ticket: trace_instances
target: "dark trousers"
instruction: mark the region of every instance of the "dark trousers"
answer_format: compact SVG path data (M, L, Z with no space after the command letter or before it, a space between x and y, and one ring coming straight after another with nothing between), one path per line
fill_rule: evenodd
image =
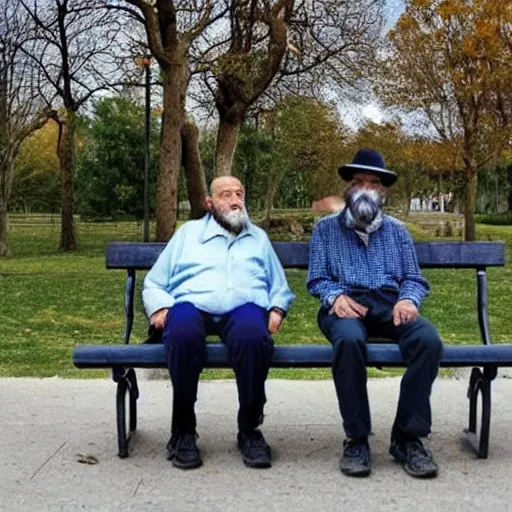
M442 342L436 328L427 320L421 317L414 322L396 327L393 323L392 310L397 299L396 292L383 290L371 291L358 291L349 293L353 299L370 308L364 319L343 319L329 313L327 309L321 308L318 315L318 322L321 330L334 347L332 371L340 410L346 435L351 438L366 437L371 431L371 422L367 386L366 358L368 336L376 336L388 338L397 342L407 366L401 382L400 393L393 431L395 435L426 437L430 432L432 422L430 400L432 385L438 373L439 363L442 356Z
M268 331L268 311L251 303L245 304L222 316L213 316L198 309L192 303L187 302L177 304L170 309L163 335L167 365L169 370L173 387L173 404L172 431L181 430L193 430L196 426L194 407L197 396L199 376L204 367L206 359L205 337L211 334L218 335L227 347L230 364L234 370L237 384L239 401L238 424L239 430L245 432L253 430L263 421L263 407L266 401L265 384L273 352L273 341Z

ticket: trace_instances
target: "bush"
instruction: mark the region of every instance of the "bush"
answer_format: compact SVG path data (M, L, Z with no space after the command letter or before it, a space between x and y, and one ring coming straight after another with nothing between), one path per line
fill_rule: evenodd
M512 213L508 213L500 214L483 214L475 215L475 219L477 223L491 225L512 225Z
M445 221L444 228L444 236L447 237L453 237L454 235L454 228L452 222L448 221Z

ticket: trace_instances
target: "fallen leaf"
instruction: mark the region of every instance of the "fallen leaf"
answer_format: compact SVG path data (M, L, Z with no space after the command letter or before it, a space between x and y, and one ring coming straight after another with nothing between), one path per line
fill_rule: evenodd
M76 454L77 460L80 463L93 465L99 463L98 459L92 455L88 454Z

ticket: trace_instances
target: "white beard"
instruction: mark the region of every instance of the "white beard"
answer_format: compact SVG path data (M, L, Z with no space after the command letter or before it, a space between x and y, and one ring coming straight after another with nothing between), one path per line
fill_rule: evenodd
M247 226L249 219L245 206L240 210L221 211L213 207L211 212L214 217L220 225L232 233L237 234L241 232L243 228Z

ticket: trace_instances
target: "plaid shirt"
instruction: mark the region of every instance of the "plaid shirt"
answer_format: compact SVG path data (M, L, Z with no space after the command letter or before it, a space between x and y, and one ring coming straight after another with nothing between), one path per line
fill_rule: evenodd
M311 295L319 297L323 306L330 307L338 295L349 293L352 288L363 288L372 290L384 288L398 291L398 300L409 299L419 308L429 289L428 283L423 277L418 265L412 238L401 222L385 214L381 228L370 234L368 248L353 229L347 227L343 220L344 210L340 214L332 215L321 219L315 227L310 244L310 258L307 288Z

